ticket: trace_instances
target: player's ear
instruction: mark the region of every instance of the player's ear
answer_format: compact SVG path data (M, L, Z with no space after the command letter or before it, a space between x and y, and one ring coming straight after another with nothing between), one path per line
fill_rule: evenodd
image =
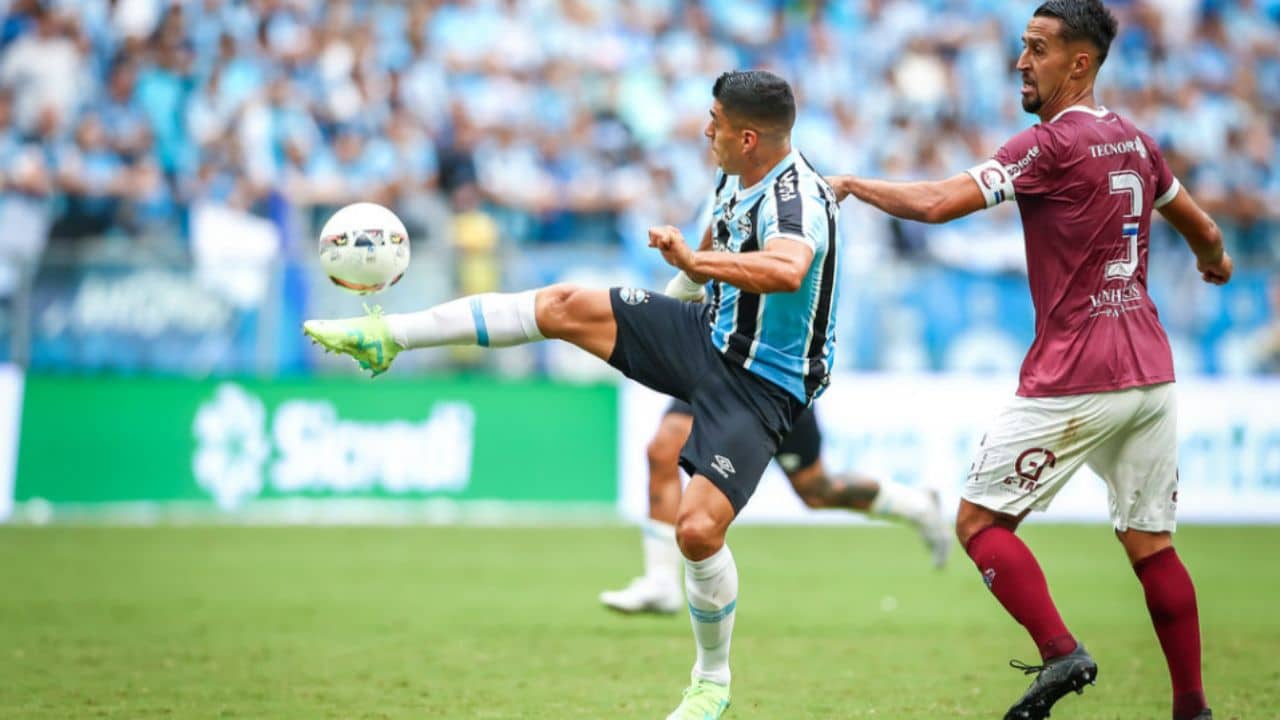
M1088 76L1092 71L1095 65L1094 58L1090 52L1082 50L1075 53L1073 62L1070 74L1072 78L1083 78Z
M750 128L746 128L742 131L741 142L744 153L748 153L758 146L760 137L756 130Z

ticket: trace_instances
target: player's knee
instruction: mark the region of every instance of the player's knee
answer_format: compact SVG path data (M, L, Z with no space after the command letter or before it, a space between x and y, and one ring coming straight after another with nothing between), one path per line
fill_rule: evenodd
M1123 546L1129 558L1131 564L1135 564L1155 554L1173 546L1171 532L1151 532L1128 529L1121 531L1116 531L1116 536Z
M709 513L698 511L682 513L677 520L676 533L677 542L684 556L692 560L701 560L714 554L724 543L724 531Z
M995 524L989 512L982 512L982 509L963 502L955 520L955 534L962 547L966 547L971 539L979 533Z
M993 527L999 527L1015 533L1021 521L1029 511L1016 516L997 512L962 499L955 523L956 535L962 547L967 547L972 538L987 529Z
M562 338L573 316L572 308L575 294L580 289L570 284L562 283L545 287L537 292L535 310L538 327L544 336L550 338Z
M668 474L678 465L680 452L682 444L669 434L660 432L652 438L646 449L646 454L651 476L655 473Z

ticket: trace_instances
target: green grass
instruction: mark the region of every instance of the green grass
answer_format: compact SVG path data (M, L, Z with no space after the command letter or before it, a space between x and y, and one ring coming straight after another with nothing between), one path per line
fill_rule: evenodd
M595 603L598 591L628 581L639 564L638 531L622 529L332 528L0 528L0 718L83 718L661 718L675 706L694 653L687 618L627 618L608 614ZM1028 680L1005 665L1009 658L1036 659L1031 643L993 600L962 553L942 575L931 572L916 537L902 528L735 528L730 539L740 568L741 592L734 645L734 718L878 718L999 718ZM1136 581L1106 528L1031 526L1023 533L1042 560L1064 617L1100 662L1100 685L1060 703L1053 720L1168 718L1167 675ZM1280 528L1187 528L1179 534L1180 552L1197 581L1204 634L1206 684L1219 719L1280 717L1280 622L1273 607L1280 588Z

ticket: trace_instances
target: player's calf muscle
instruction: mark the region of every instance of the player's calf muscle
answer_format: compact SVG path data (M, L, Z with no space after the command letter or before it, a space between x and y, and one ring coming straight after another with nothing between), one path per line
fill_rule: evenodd
M1012 532L1016 532L1018 526L1025 515L1017 516L999 513L966 500L962 499L955 523L956 535L962 547L966 547L971 539L983 530L995 526L1002 527Z

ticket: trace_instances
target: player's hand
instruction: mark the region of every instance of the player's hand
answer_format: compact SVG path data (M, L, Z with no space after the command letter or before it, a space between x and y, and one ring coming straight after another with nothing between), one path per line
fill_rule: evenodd
M1197 269L1201 272L1203 280L1207 283L1218 285L1224 285L1229 281L1233 273L1234 265L1232 258L1224 251L1216 261L1212 262L1197 260Z
M835 193L837 203L843 202L851 193L846 181L851 177L843 175L824 177L824 179L831 187Z
M682 270L688 269L692 261L693 252L686 243L680 231L674 227L670 225L650 228L649 233L649 246L658 249L662 254L665 261L672 266Z

